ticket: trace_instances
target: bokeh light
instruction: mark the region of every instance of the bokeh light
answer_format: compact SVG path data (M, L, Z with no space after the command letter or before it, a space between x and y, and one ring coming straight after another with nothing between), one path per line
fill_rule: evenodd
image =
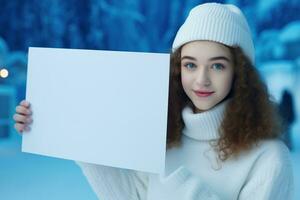
M3 78L7 78L9 74L8 70L4 68L0 70L0 77Z

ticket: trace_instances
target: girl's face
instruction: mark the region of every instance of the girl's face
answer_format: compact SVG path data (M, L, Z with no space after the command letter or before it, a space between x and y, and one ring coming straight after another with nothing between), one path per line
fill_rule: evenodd
M194 41L183 45L181 52L181 78L183 89L196 108L196 113L210 109L220 102L227 96L231 89L234 71L233 67L233 59L229 48L219 43L207 41Z

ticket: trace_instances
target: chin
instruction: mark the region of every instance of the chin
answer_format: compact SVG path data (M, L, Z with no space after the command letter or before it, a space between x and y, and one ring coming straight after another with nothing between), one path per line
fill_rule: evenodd
M196 108L201 111L205 111L209 110L215 106L217 104L207 104L201 103L201 105L199 105L198 101L197 103L193 103Z

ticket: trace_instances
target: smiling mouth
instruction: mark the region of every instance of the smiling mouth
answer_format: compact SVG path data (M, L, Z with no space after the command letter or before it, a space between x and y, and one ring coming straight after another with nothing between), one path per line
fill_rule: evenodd
M198 91L194 91L195 94L199 97L206 97L210 96L215 92L210 92Z

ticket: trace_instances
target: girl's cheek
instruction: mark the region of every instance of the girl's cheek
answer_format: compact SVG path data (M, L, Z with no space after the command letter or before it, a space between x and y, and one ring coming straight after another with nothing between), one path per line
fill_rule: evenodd
M188 79L186 77L182 76L181 79L182 84L184 88L188 85Z
M183 89L188 96L188 92L191 88L189 87L191 87L190 80L186 78L182 78L181 81L182 81L182 85Z
M187 83L189 79L190 78L186 75L188 74L182 73L181 75L181 79L182 83Z

